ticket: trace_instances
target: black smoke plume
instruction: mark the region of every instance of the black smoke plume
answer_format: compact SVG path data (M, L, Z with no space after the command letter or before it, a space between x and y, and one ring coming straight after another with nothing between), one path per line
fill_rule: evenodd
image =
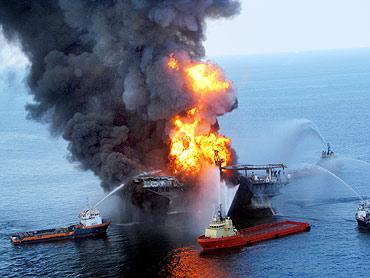
M184 93L182 81L166 73L163 66L170 53L177 53L190 59L200 60L205 54L202 43L205 38L205 19L210 18L231 17L240 11L240 2L233 0L131 0L112 1L65 0L55 1L35 0L31 1L15 0L0 0L0 24L7 39L20 41L23 50L31 62L30 72L27 81L35 102L27 105L30 118L49 123L53 134L60 135L69 142L69 149L72 160L79 161L84 169L90 169L102 179L104 188L108 189L123 180L125 176L132 174L139 170L151 168L159 168L166 169L168 161L167 128L168 120L191 107L193 100L189 95ZM236 98L228 106L229 111L235 106Z

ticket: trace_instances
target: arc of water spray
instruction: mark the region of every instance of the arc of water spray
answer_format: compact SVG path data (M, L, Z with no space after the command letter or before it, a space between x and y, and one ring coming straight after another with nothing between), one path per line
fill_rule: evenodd
M307 119L296 119L294 122L295 126L296 124L298 128L302 128L297 130L298 134L299 135L304 132L310 131L308 132L310 132L318 138L325 147L327 143L325 139L322 135L319 129L314 122L311 121Z
M312 167L310 168L315 169L325 173L329 175L338 181L342 184L344 185L350 190L361 200L363 200L363 199L359 193L355 190L347 183L342 179L330 171L318 165L307 165L309 166L305 168ZM306 169L304 168L301 170L303 171Z
M313 133L315 135L320 139L322 144L325 146L327 145L327 143L325 139L322 135L319 129L314 122L310 121L306 122L306 124L308 127Z
M121 189L126 185L128 181L133 179L136 178L147 175L153 175L161 172L161 170L153 170L155 171L145 172L145 171L137 175L132 177L126 178L126 180L116 188L108 194L105 197L95 204L93 208L95 208L101 204L104 201L115 193Z
M342 156L338 158L337 157L337 161L338 159L343 160L347 160L359 163L359 164L363 164L362 165L370 168L370 163L367 162L363 160L353 158L344 156L342 158Z

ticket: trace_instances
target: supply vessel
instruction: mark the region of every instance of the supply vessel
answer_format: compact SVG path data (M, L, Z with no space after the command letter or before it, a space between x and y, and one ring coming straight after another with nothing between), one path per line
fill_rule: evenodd
M357 210L356 214L356 218L359 228L363 229L370 230L370 201L368 200L361 202Z
M99 211L95 208L82 211L79 215L80 223L66 227L57 228L24 232L17 233L10 236L11 242L14 244L33 243L58 240L71 239L85 237L91 237L103 234L105 233L111 221L102 218Z
M286 220L263 224L244 229L236 230L231 219L222 215L222 209L220 204L217 215L212 220L206 229L204 235L200 236L197 240L199 244L205 251L235 247L247 245L248 246L263 241L271 239L275 239L286 236L303 232L308 232L310 229L310 223L291 221Z

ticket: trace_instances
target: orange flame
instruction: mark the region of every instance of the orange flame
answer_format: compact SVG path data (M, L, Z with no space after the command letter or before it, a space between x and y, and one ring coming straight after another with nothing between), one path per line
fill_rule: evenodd
M231 86L229 82L224 80L223 79L221 70L213 65L205 63L200 63L198 64L191 64L185 67L184 71L186 72L187 78L193 92L197 93L204 94L215 92L224 92L228 90Z
M198 130L202 120L195 114L196 109L194 109L189 110L185 119L179 116L176 116L173 122L174 126L173 133L170 144L170 157L173 169L176 174L180 173L188 176L197 174L201 169L203 162L213 165L219 162L224 166L231 161L232 154L230 150L231 140L215 132L210 132L204 135L200 134Z
M179 65L177 60L175 56L173 55L175 54L170 54L168 60L167 64L169 68L175 70L179 70Z
M208 101L204 96L211 93L227 93L231 88L231 83L224 79L222 70L216 66L210 63L196 62L192 61L184 64L177 60L174 54L170 54L167 63L168 68L178 71L184 79L186 86L196 97L196 107L187 111L185 117L177 116L173 118L170 143L170 152L169 157L171 161L171 166L175 174L181 174L187 176L193 176L199 173L204 163L213 165L219 163L223 166L227 165L232 160L231 143L230 139L219 134L215 131L204 132L204 125L210 129L211 124L201 117L207 106L203 104Z

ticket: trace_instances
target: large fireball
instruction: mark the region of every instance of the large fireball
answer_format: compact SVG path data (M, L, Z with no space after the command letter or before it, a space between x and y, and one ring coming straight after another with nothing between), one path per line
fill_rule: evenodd
M187 81L190 86L192 91L196 93L205 94L211 93L226 92L231 86L229 82L223 79L223 75L221 69L218 68L211 64L205 63L200 63L196 64L187 65L184 70L186 74Z
M220 164L224 166L231 162L232 158L231 145L231 140L215 131L211 129L212 124L208 122L203 115L208 112L202 110L211 105L212 98L206 98L210 94L227 94L231 88L231 83L225 79L222 70L215 65L208 63L191 61L182 65L176 58L174 54L170 54L168 58L167 65L170 70L178 71L185 82L186 89L191 91L195 97L196 106L186 112L186 116L177 116L173 119L172 123L169 146L170 146L170 155L171 167L174 173L187 176L196 176L201 170L203 165L206 163L211 165Z

